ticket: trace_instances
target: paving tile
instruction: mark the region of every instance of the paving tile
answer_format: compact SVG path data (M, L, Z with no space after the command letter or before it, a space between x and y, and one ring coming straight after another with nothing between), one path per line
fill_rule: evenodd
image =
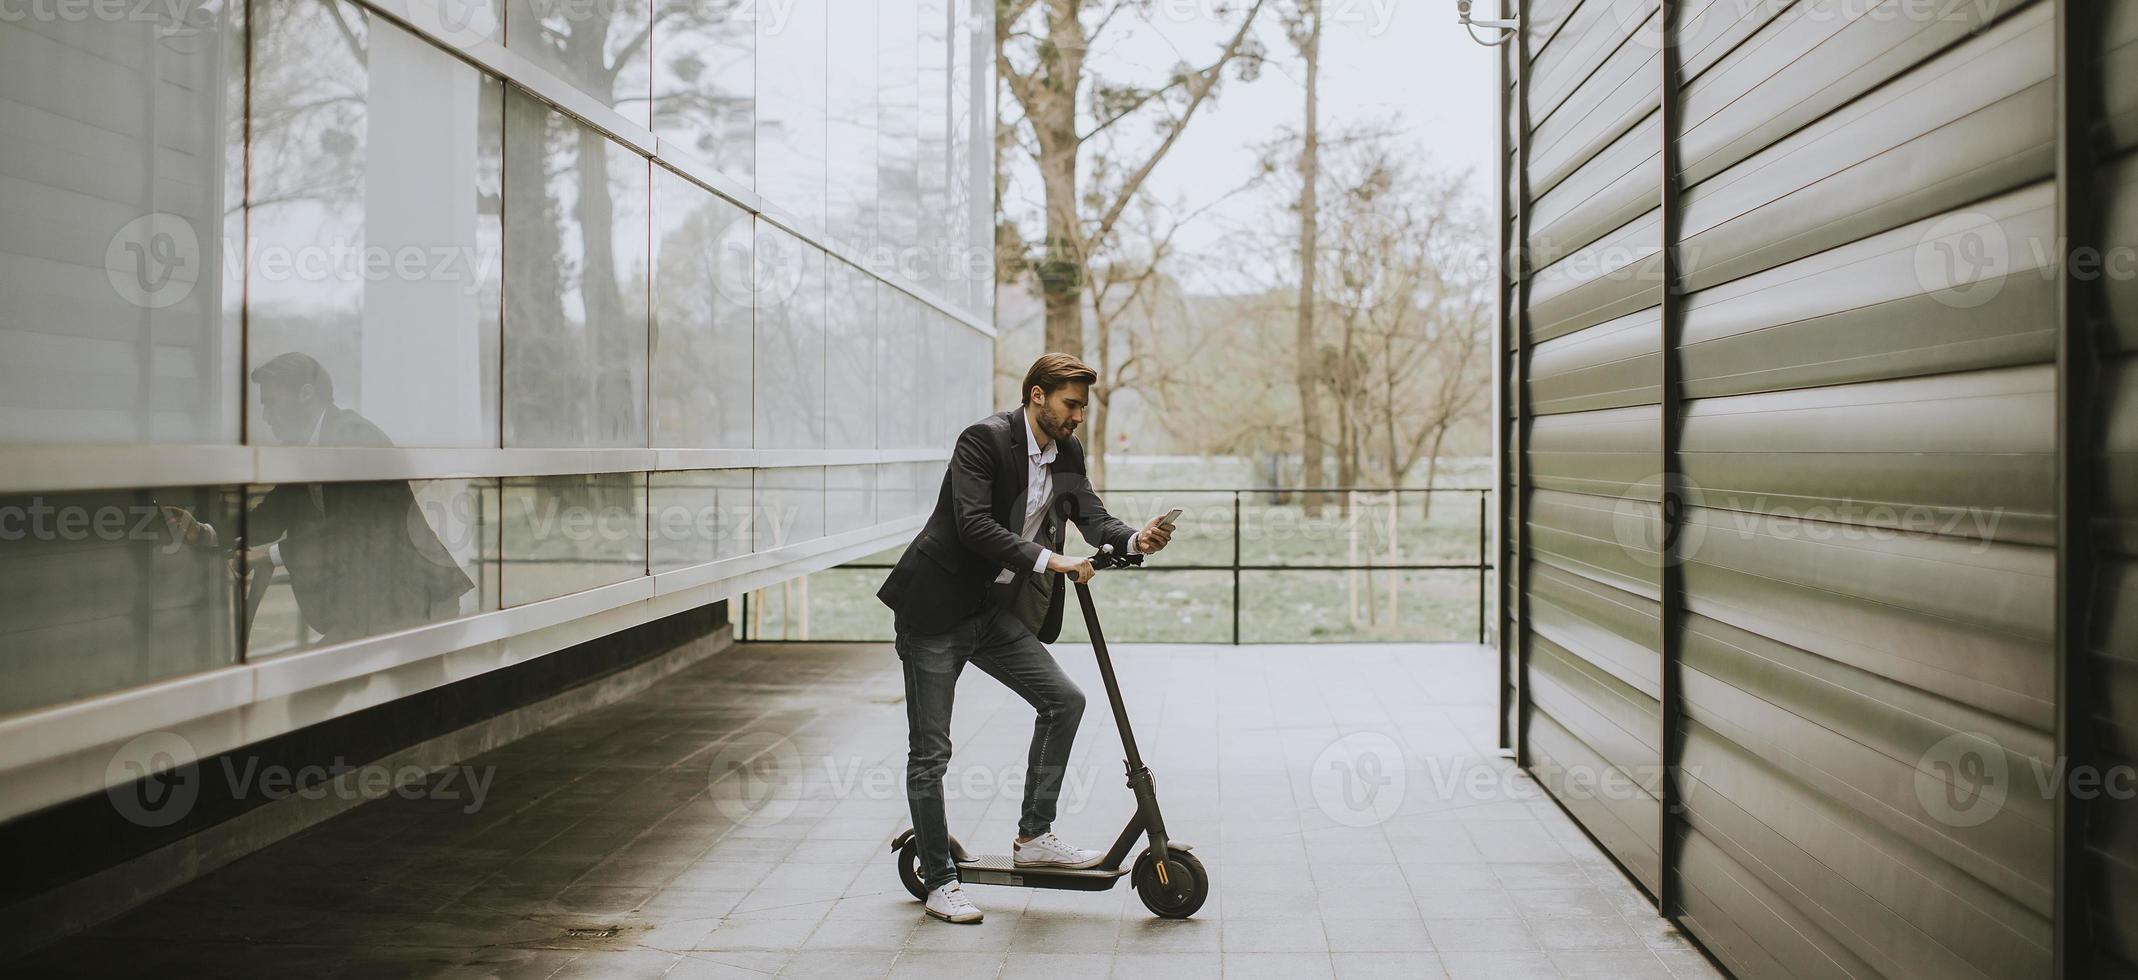
M1216 890L1191 920L1156 919L1126 886L1096 893L974 887L987 921L967 927L928 920L894 876L887 840L908 821L904 800L846 791L809 765L795 777L796 805L779 821L726 812L703 791L715 747L738 731L786 735L805 757L902 770L904 713L874 700L897 689L881 646L794 644L732 649L644 692L473 760L501 767L488 807L474 815L393 797L367 804L212 874L117 921L20 964L39 975L422 976L512 977L661 975L672 978L1041 976L1306 977L1720 976L1715 969L1534 786L1478 747L1490 743L1489 690L1418 695L1373 673L1376 653L1302 646L1225 651L1172 647L1125 647L1119 665L1167 802L1168 826L1197 847ZM1419 783L1394 818L1364 829L1337 825L1314 804L1305 769L1338 733L1372 728L1399 738L1414 765L1488 772L1485 792L1440 797ZM959 766L1021 765L1031 714L1020 699L977 674L960 691ZM1071 764L1100 774L1089 798L1064 801L1064 830L1105 838L1125 807L1109 716L1094 711ZM997 847L1014 833L1019 801L996 793L950 803L951 826L962 840ZM1062 662L1089 691L1100 687L1087 656ZM568 928L619 927L609 940L567 936Z
M1435 980L1446 976L1435 954L1417 952L1335 952L1330 956L1337 980Z
M1228 952L1223 955L1223 976L1228 980L1334 980L1334 968L1329 955L1325 953L1240 953Z
M1549 956L1540 952L1441 952L1440 965L1450 980L1557 980L1561 975Z
M1300 916L1274 919L1242 918L1227 919L1223 924L1222 949L1226 953L1313 952L1326 953L1328 944L1321 919L1314 917Z
M888 976L898 955L897 951L847 951L806 949L793 955L779 971L778 977L796 980L879 980Z
M1428 919L1425 924L1434 948L1441 951L1538 951L1540 947L1528 924L1518 917L1500 918Z
M1169 980L1219 980L1223 975L1223 955L1216 953L1151 953L1120 951L1114 956L1111 976L1120 980L1147 980L1151 978L1165 978Z
M1323 923L1329 949L1333 952L1399 952L1430 951L1435 948L1424 922L1414 918L1405 920L1378 920L1325 917Z

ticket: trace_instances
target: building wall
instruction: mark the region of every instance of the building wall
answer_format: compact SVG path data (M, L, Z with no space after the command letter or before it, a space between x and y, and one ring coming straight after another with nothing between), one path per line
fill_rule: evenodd
M41 6L0 22L0 640L1 819L102 789L127 773L133 736L182 729L203 755L255 741L882 549L916 528L958 427L989 410L992 316L991 61L993 4L976 0L910 0L862 5L734 0L253 0L235 3ZM338 410L316 427L279 418L250 372L307 357ZM204 526L186 539L165 518L182 514Z
M2066 37L2051 0L1948 4L1733 3L1717 0L1527 0L1521 40L1506 49L1506 525L1515 563L1504 593L1509 733L1540 782L1677 918L1738 976L2044 976L2058 964L2057 909L2068 903L2066 962L2129 962L2130 806L2103 799L2070 822L2039 782L2074 745L2071 728L2101 729L2075 766L2130 760L2121 683L2130 656L2128 306L2134 236L2127 205L2138 18L2129 4L2082 4ZM2099 103L2073 119L2077 138L2104 153L2100 181L2067 187L2058 176L2059 71L2076 50L2103 67L2075 75ZM2059 206L2098 216L2107 274L2070 286ZM2075 479L2097 528L2059 538L2060 488ZM2098 350L2102 368L2075 410L2091 425L2071 429L2059 413ZM2058 879L2058 842L2082 836L2092 853ZM2079 616L2060 645L2057 615L2069 595ZM2060 453L2065 432L2089 434Z

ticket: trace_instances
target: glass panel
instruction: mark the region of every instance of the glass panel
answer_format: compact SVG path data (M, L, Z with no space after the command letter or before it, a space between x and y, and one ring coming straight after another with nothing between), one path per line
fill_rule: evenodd
M758 94L756 187L768 208L791 215L804 229L821 230L826 218L826 5L829 0L794 0L786 5L766 5L757 19ZM785 16L773 16L775 9L785 10Z
M878 239L908 278L917 275L917 270L905 267L916 258L910 250L920 239L920 211L917 166L919 113L918 0L885 0L877 6L879 49L877 60L879 128L877 155Z
M647 61L650 24L647 0L507 0L506 43L513 51L618 111L627 119L642 126L649 125L649 80Z
M912 270L918 283L940 293L943 284L939 267L946 227L959 224L949 216L949 131L951 124L949 113L950 0L918 0L918 43L917 184L920 233L914 244L918 251Z
M282 5L256 23L252 133L248 351L252 377L263 385L247 402L255 444L496 446L503 87L445 52L347 2ZM342 405L343 421L321 425L321 411Z
M911 516L925 514L936 502L939 489L936 478L931 478L931 463L887 463L878 465L878 523L885 523Z
M504 381L504 443L516 447L643 447L649 437L644 423L649 162L513 88L506 98L505 187L507 215Z
M759 0L659 0L653 40L653 101L652 128L657 135L749 186L755 163L755 17L764 9Z
M821 449L825 436L825 253L773 225L760 221L757 226L755 257L756 271L756 446L760 449Z
M833 535L870 526L876 523L876 467L872 465L827 467L825 479L825 534Z
M768 551L818 538L824 535L824 467L794 467L756 470L756 524L753 541L756 551Z
M874 278L840 260L827 258L828 283L827 300L827 449L876 449L876 409L878 374L875 361L878 285Z
M655 238L652 333L652 444L663 447L751 448L753 435L753 223L746 212L665 169L654 168Z
M750 550L752 471L747 469L727 469L652 473L650 495L653 569L663 571L749 554Z
M0 668L8 682L0 685L0 713L10 713L232 664L239 658L233 627L237 593L231 555L242 526L240 492L235 488L165 488L161 489L0 497ZM189 544L160 507L204 525Z
M0 22L0 255L0 438L0 443L236 443L239 438L239 268L224 268L242 241L243 28L227 5L142 4L127 18L23 16L39 6L16 6Z
M300 484L250 488L244 543L248 574L243 625L248 659L363 638L497 608L497 480Z
M968 309L972 286L965 271L966 239L976 202L973 197L973 121L976 94L972 88L972 60L974 49L967 0L951 0L949 13L946 109L946 201L941 220L934 229L938 284L933 287L950 307Z
M995 230L994 197L995 167L994 161L996 73L993 57L996 13L994 0L970 0L968 27L974 69L969 88L972 103L978 108L970 114L971 146L977 149L969 155L972 206L968 210L966 252L960 265L969 287L969 311L985 322L994 322L994 244Z
M407 15L416 26L456 44L471 45L487 41L502 44L505 40L502 7L504 0L436 0L429 4L419 3L407 4Z
M1474 571L1324 571L1243 572L1241 576L1242 643L1359 641L1410 642L1475 641L1478 634L1478 573Z
M502 508L503 604L507 607L581 591L646 575L648 538L645 523L646 473L618 473L551 477L517 477L504 479Z
M877 445L885 449L907 449L921 445L921 381L922 353L917 330L921 305L908 294L887 285L878 285L878 296L882 311L876 348L878 368L876 409Z
M828 25L827 158L828 209L827 232L830 238L856 254L867 255L875 243L878 123L877 82L877 7L870 3L843 3Z

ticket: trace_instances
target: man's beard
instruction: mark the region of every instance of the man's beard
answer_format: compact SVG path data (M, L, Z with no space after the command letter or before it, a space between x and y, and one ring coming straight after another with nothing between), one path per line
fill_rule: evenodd
M1038 421L1043 432L1052 440L1061 440L1067 438L1071 435L1071 431L1065 429L1059 417L1050 409L1043 405L1038 414Z

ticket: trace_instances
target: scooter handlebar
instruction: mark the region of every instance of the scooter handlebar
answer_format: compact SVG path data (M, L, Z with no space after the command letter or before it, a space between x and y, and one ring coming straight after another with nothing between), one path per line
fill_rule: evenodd
M1089 558L1096 570L1139 566L1143 564L1144 556L1140 554L1130 554L1124 555L1116 554L1111 544L1101 545L1099 552Z

